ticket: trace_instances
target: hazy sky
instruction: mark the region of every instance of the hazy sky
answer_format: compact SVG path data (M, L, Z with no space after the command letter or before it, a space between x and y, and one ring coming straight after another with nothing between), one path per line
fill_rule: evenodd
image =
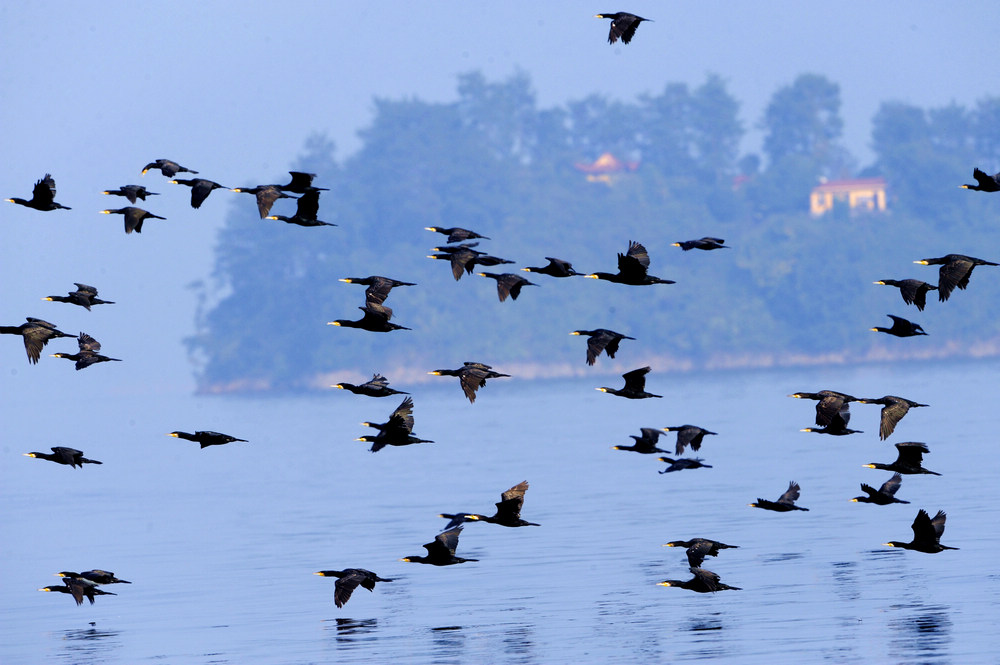
M1000 68L978 66L994 60L1000 5L994 2L811 2L775 0L759 3L710 0L633 1L626 7L568 1L465 2L168 3L0 3L0 151L0 197L29 197L34 181L50 171L58 183L58 200L74 210L40 213L2 202L3 242L0 246L1 320L9 326L29 315L52 320L69 333L85 329L103 341L107 355L127 357L135 372L115 374L133 390L188 390L194 385L179 339L192 332L195 302L187 284L210 275L214 237L230 204L253 205L246 196L217 191L199 211L188 207L188 193L153 171L141 179L140 167L158 157L170 157L229 187L278 181L293 163L310 133L323 132L337 143L340 158L359 147L355 132L369 123L373 96L452 100L457 73L480 69L492 80L522 69L530 75L542 108L597 93L632 101L640 93L658 94L669 81L700 85L708 72L721 74L742 106L743 123L753 129L772 93L804 72L822 73L841 86L846 145L865 163L871 117L882 100L899 100L930 108L1000 94ZM169 220L149 222L142 236L124 235L120 216L97 215L100 209L127 205L123 198L100 196L101 189L138 182L163 195L149 199L146 207ZM99 286L102 297L121 303L92 313L38 299L69 290L75 280ZM19 340L0 337L0 364L4 376L29 369L39 374L72 371L69 362L46 358L38 368L28 368ZM607 45L608 22L592 15L624 9L649 18L629 46ZM88 381L114 381L106 366L85 371L105 375Z

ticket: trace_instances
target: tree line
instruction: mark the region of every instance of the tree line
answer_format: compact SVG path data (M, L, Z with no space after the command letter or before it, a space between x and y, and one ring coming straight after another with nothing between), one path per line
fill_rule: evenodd
M806 358L849 359L990 350L998 338L1000 323L982 303L997 301L1000 275L985 275L947 303L931 303L923 314L904 306L895 290L871 285L877 279L917 277L936 284L936 270L912 264L913 260L952 253L980 255L998 244L996 198L959 189L976 165L992 173L1000 159L1000 97L986 97L970 109L955 104L932 110L892 101L883 103L873 119L874 163L861 169L843 144L839 86L820 75L804 74L775 92L758 124L764 135L762 155L739 153L746 129L724 80L711 74L697 87L668 82L660 93L623 103L596 94L552 108L539 108L528 76L522 72L497 82L475 71L458 77L456 101L432 104L415 98L374 100L374 117L356 154L338 160L332 141L313 135L292 168L318 174L316 184L324 187L320 217L340 226L311 229L262 222L245 206L231 208L218 239L213 278L204 284L196 334L188 342L204 390L247 389L298 390L319 387L329 375L451 366L466 360L555 368L582 365L583 350L568 333L573 329L607 327L639 338L632 352L677 368L780 364ZM517 302L498 303L493 281L470 275L455 283L446 264L424 258L445 239L424 227L468 227L490 237L477 248L517 262L494 272L544 265L546 255L570 260L579 271L613 271L629 240L644 242L652 259L651 273L677 281L674 286L627 288L579 278L560 280L525 274L543 288L526 290ZM823 179L883 176L889 184L889 213L853 215L840 208L819 219L808 215L808 192ZM360 314L364 290L337 280L379 274L420 284L392 294L394 320L414 330L384 334L327 327L325 322ZM884 323L886 312L917 320L931 334L920 341L883 339L867 329ZM587 181L575 165L592 162L605 152L640 166L605 183ZM670 243L707 235L723 237L733 249L684 253Z

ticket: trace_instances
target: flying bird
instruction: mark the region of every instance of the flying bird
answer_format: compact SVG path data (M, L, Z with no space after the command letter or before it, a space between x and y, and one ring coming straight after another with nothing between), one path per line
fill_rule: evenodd
M378 434L374 436L366 435L356 440L372 443L370 452L375 453L388 445L397 446L402 446L420 443L433 443L433 441L421 439L411 434L414 426L413 409L413 401L411 397L406 397L392 413L386 423L379 423L363 422L361 425L379 430Z
M277 186L280 190L294 193L303 194L322 191L328 191L328 188L320 188L312 186L312 182L316 174L294 171L289 171L291 178L290 182L285 185Z
M127 185L114 190L105 190L101 193L105 195L113 195L126 197L130 203L135 204L138 199L145 200L147 196L154 195L159 195L159 193L151 192L147 191L146 186L131 185Z
M781 495L777 501L771 501L758 498L756 502L747 505L752 507L756 507L779 512L786 512L794 510L808 511L809 509L798 506L793 503L800 497L800 485L793 480L789 485L789 488Z
M932 520L924 509L920 509L912 524L913 538L909 543L894 541L883 544L887 546L907 549L931 554L950 549L955 550L960 548L941 545L940 540L945 528L946 514L940 509Z
M624 339L635 340L635 338L607 329L596 329L594 330L577 330L570 333L571 335L588 336L586 361L588 365L594 365L598 356L603 350L610 358L614 358L620 343Z
M55 181L47 172L44 177L37 181L33 189L32 198L28 200L15 197L6 199L7 201L40 211L50 211L60 209L72 209L54 201L56 193L56 188Z
M923 259L913 262L922 265L939 265L939 280L938 284L939 296L939 301L943 302L947 300L956 286L962 290L966 289L973 270L977 265L996 266L1000 264L976 258L958 254L950 254L943 257Z
M974 168L973 176L976 181L976 185L964 184L959 186L962 188L979 191L990 192L995 192L1000 191L1000 172L991 176L978 168Z
M295 198L281 191L277 185L261 185L250 188L233 188L231 191L251 194L255 196L259 213L260 219L264 219L268 217L271 208L276 200L280 198Z
M404 286L411 286L415 284L381 276L370 276L362 278L342 278L338 280L342 282L365 285L367 287L365 291L366 304L373 302L380 305L384 302L393 288Z
M24 453L24 455L29 457L47 460L64 465L68 465L72 468L82 468L82 464L102 464L102 462L85 458L82 451L72 448L60 446L51 447L52 454L37 452Z
M581 274L574 270L571 263L557 258L549 257L545 257L548 262L547 266L539 267L529 267L521 268L522 271L544 274L558 278L564 278Z
M855 397L839 392L827 390L822 390L816 393L798 392L788 396L796 398L818 400L816 407L816 416L815 423L825 428L831 428L836 431L845 429L850 419L849 402L858 401Z
M314 574L325 577L334 577L338 578L335 584L335 604L339 609L348 601L354 591L359 585L370 591L374 590L376 582L391 582L395 580L388 578L381 578L375 573L366 569L354 568L349 568L341 571L333 570L318 571Z
M650 261L646 248L638 242L630 241L626 254L618 253L618 273L596 272L585 276L589 278L600 279L617 283L634 286L660 284L674 284L674 280L667 280L647 274Z
M326 226L338 226L335 224L322 221L317 219L319 204L319 189L311 189L297 199L297 204L296 213L291 217L279 215L268 215L266 219L283 221L287 223L305 227Z
M198 172L187 168L180 165L176 162L170 160L160 158L146 165L142 170L142 175L144 175L150 170L156 169L160 170L161 174L172 179L178 172L185 172L193 174L198 174Z
M67 303L81 306L90 311L92 305L107 304L116 304L112 301L107 301L97 298L98 291L95 287L80 283L74 283L77 288L75 291L69 292L67 296L47 296L42 300Z
M596 390L630 399L661 398L662 396L646 392L645 387L646 375L652 370L649 366L625 372L622 376L626 382L622 389L617 389L606 387L595 388Z
M233 442L248 442L248 441L214 431L197 431L193 434L180 431L175 431L168 434L170 436L196 442L198 442L203 449L209 446L227 444Z
M655 428L640 427L641 435L628 435L636 442L630 446L624 446L616 445L611 448L615 450L620 450L631 451L644 454L666 453L670 451L660 449L655 446L662 431Z
M54 324L32 317L27 317L27 322L18 326L0 326L0 334L14 334L22 336L26 352L30 363L37 364L43 347L47 344L50 339L64 337L74 337L74 335L64 333L56 329Z
M143 224L146 219L158 219L165 220L166 218L159 216L140 208L132 206L128 206L120 209L108 209L100 211L103 214L122 214L124 217L124 225L126 234L130 234L134 231L141 234Z
M450 520L444 530L448 530L468 521L482 521L508 527L539 526L539 524L526 521L520 516L525 494L529 487L528 481L523 481L503 492L501 496L501 501L496 503L496 513L492 516L488 516L477 514L462 513L454 514L440 514L439 517Z
M168 181L172 184L188 185L191 189L191 196L190 203L192 208L198 209L211 193L216 189L228 189L228 188L216 182L200 178L194 179L175 179Z
M130 584L132 582L117 578L114 573L98 569L94 569L79 573L64 571L56 574L58 577L69 578L80 580L87 584L96 585L100 585L117 583Z
M871 404L882 404L880 423L880 439L885 440L892 434L897 424L906 414L910 408L923 407L929 406L901 397L888 395L881 398L857 399L858 403Z
M392 309L372 301L368 301L366 305L359 308L364 314L362 318L356 321L341 319L326 323L329 325L361 329L371 332L378 332L385 333L397 330L411 330L410 328L390 322L393 313Z
M897 459L891 463L870 463L862 466L866 468L872 468L886 470L904 474L921 474L940 475L942 474L925 469L922 465L923 455L930 452L928 447L923 442L901 442L895 444L897 451Z
M413 562L440 566L444 566L477 561L477 559L468 559L455 556L458 540L463 527L458 526L438 534L432 542L423 545L427 552L427 556L409 556L399 560L406 562Z
M487 277L495 280L496 282L498 297L500 302L504 302L508 296L515 300L517 299L523 286L537 285L514 273L505 273L501 274L480 272L479 276Z
M76 354L71 354L61 353L51 354L52 357L68 359L75 362L75 369L78 371L97 363L115 361L120 361L120 359L111 358L98 353L101 349L101 344L91 336L82 331L78 337L78 342L79 352Z
M343 382L330 386L340 389L344 389L356 394L372 397L387 397L396 394L410 394L404 391L400 391L390 388L388 380L380 374L375 373L369 381L359 385Z
M688 581L671 580L667 580L657 583L657 585L669 587L678 587L701 593L714 592L724 590L742 590L741 588L728 585L720 582L719 575L711 571L695 567L692 567L690 570L694 577Z
M673 459L666 457L659 457L658 460L667 464L667 468L657 473L662 474L688 469L705 468L712 468L712 466L704 464L702 458L683 458Z
M462 242L473 239L491 239L473 231L459 227L441 228L443 227L425 227L426 230L443 234L448 236L446 242L449 243Z
M429 372L430 375L445 376L458 376L464 393L471 403L475 402L477 390L486 384L487 379L496 378L507 378L511 376L494 371L491 366L482 363L466 361L459 369L440 369Z
M643 18L627 12L618 12L614 13L605 13L597 14L593 17L605 19L611 19L610 30L608 40L609 44L613 44L621 38L622 44L629 44L634 35L639 24L643 21L652 22L652 20Z
M897 499L895 495L901 484L901 476L899 472L895 472L878 490L864 483L861 483L861 488L865 495L856 497L851 499L852 502L859 502L872 503L878 505L888 505L892 503L901 503L906 504L910 502Z
M899 288L903 301L908 305L915 304L919 311L923 311L926 304L926 295L929 290L938 290L938 288L920 280L912 279L898 280L886 279L874 282L873 284L894 286Z
M39 591L54 592L60 592L72 595L77 605L82 605L85 596L93 605L95 596L100 595L118 595L112 592L107 592L100 589L95 586L77 578L66 578L63 585L59 585L47 586L39 589Z
M691 449L695 451L699 450L705 436L718 434L700 427L686 424L681 426L665 427L661 429L666 432L676 431L677 435L675 454L679 455L683 453L686 447L690 445Z
M684 251L688 251L695 249L709 251L721 248L729 248L723 244L725 239L709 237L705 237L695 240L683 241L672 243L672 246L680 247Z
M920 325L898 316L886 314L892 321L892 327L873 327L869 329L872 331L881 332L900 337L907 337L923 335L927 335Z

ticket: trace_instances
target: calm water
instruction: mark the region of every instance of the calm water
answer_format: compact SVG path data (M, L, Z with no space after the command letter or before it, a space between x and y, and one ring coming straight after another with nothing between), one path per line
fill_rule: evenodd
M0 485L0 588L3 600L0 645L1 663L534 663L711 661L749 663L995 663L1000 657L1000 559L997 409L991 408L1000 362L650 376L647 388L665 399L631 402L592 390L621 380L603 377L559 382L493 380L470 406L453 378L410 387L415 399L416 434L438 443L368 453L360 420L384 421L400 400L357 397L341 391L301 398L135 397L129 389L100 388L100 399L88 399L87 382L103 382L101 367L72 376L75 383L7 376ZM526 478L531 484L522 515L543 526L518 529L471 523L462 534L457 554L481 561L443 568L397 561L422 549L444 524L437 512L491 512L500 492ZM787 393L826 388L863 396L901 395L932 405L909 412L888 442L878 441L878 406L852 405L854 437L832 437L798 432L812 423L814 402L786 398ZM694 423L716 431L699 452L713 468L660 475L656 457L610 450L644 426L670 426ZM893 442L925 441L932 449L924 464L943 476L905 476L898 496L913 503L882 507L848 502L863 481L877 486L891 474L860 465L894 460ZM740 545L705 564L743 591L702 594L655 585L660 580L689 578L683 552L660 545L698 535ZM52 572L104 567L133 582L91 606L35 590L58 581ZM907 540L918 508L949 512L944 542L962 549L931 555L881 547L887 540ZM359 590L342 610L333 605L333 580L312 575L321 568L366 567L397 581ZM62 443L105 463L76 470L20 455ZM809 512L778 514L746 507L758 497L776 499L796 479ZM171 430L217 429L252 441L206 449L164 435ZM46 392L15 390L21 380L46 386Z

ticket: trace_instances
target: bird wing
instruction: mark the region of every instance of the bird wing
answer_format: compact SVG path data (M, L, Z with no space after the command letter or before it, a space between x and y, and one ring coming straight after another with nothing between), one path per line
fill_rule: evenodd
M443 532L437 535L433 541L423 546L427 551L429 557L442 557L453 556L457 547L459 535L464 527L459 526Z
M709 555L713 547L712 543L705 541L696 541L686 551L687 556L690 567L696 569L700 567L704 560L705 556Z
M265 218L269 215L271 207L278 198L283 198L288 197L273 186L260 187L256 194L256 199L261 220Z
M611 358L615 355L609 349L612 338L606 331L599 331L588 338L587 347L587 361L588 365L594 365L597 358L603 350L608 349L608 354ZM617 351L617 340L613 343Z
M696 567L695 567L690 570L697 580L706 588L710 591L716 591L719 587L720 578L718 574Z
M414 426L414 419L412 415L413 405L413 401L411 397L406 397L390 416L387 429L393 429L407 435L411 432Z
M349 599L356 588L364 580L365 576L361 571L354 569L348 569L342 577L338 578L335 584L335 605L339 608L343 606Z
M627 372L621 376L625 379L625 389L631 389L637 391L644 391L646 378L645 377L652 369L648 366Z
M933 522L925 510L920 509L911 526L914 536L914 542L936 542L939 537ZM941 519L941 528L943 532L944 514L940 510L938 515Z
M930 523L933 528L935 536L935 540L938 540L943 534L945 527L946 515L943 510L939 510L936 514L935 517L930 520Z
M311 220L316 219L318 212L320 190L307 190L297 201L297 207L296 216L305 219Z
M476 391L485 384L486 378L483 370L473 366L472 367L466 366L460 374L460 383L467 398L474 404L476 395Z
M861 489L870 497L874 497L879 493L874 488L862 482ZM884 484L883 487L884 489Z
M78 338L78 344L80 352L85 351L96 352L101 350L101 344L95 339L87 333L81 332Z
M908 411L910 407L905 401L894 400L881 408L880 438L883 440L887 439L892 433L896 425Z
M502 514L507 517L515 519L519 518L524 499L524 495L529 486L528 481L523 481L502 493L501 501L496 503L497 513L498 518Z
M641 20L636 17L628 16L626 18L613 20L612 25L619 24L620 36L623 44L629 44L634 35Z
M97 296L98 291L95 287L80 283L73 283L77 288L77 292L91 296Z
M45 174L44 178L37 181L33 189L32 200L42 203L49 204L53 203L56 193L56 188L55 183L50 174Z
M957 259L953 259L942 265L939 270L939 300L946 301L956 286L962 289L966 288L974 264L963 257Z
M920 466L922 462L922 455L930 452L925 444L917 442L902 442L894 445L898 451L898 462L908 466Z
M901 475L897 472L880 487L879 492L889 496L894 496L901 485ZM862 486L863 490L865 487L863 484Z
M800 497L800 486L794 481L789 483L789 488L781 495L777 501L777 503L788 504L792 504Z
M619 254L618 266L620 273L633 273L641 275L645 275L650 264L650 260L646 248L638 242L630 241L628 250L625 255Z
M816 424L825 427L833 424L838 416L843 422L845 428L850 419L849 403L845 402L842 396L838 395L826 395L816 404Z

